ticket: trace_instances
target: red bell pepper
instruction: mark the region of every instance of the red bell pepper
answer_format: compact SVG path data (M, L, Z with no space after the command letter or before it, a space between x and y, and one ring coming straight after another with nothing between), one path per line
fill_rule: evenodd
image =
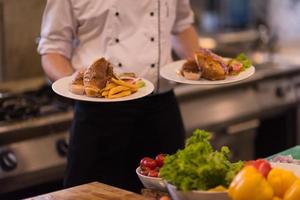
M248 165L255 167L266 179L269 173L272 168L270 164L267 160L263 159L259 159L255 160L247 161L245 164L245 166L249 166Z

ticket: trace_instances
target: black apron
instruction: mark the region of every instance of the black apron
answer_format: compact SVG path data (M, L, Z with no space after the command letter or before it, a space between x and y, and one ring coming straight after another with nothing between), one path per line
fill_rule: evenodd
M118 187L136 192L140 192L142 185L134 171L138 167L140 159L147 156L154 157L160 153L175 153L178 149L183 147L184 139L184 130L182 120L176 99L173 90L165 93L156 95L149 96L136 100L122 102L104 103L76 102L75 107L74 120L72 124L69 145L67 169L65 179L65 187L69 187L93 181L97 181Z

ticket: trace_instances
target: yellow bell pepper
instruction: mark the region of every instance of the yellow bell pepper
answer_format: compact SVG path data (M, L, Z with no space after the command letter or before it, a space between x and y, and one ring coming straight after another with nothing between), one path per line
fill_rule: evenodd
M300 200L300 179L297 179L287 190L284 196L283 200Z
M283 198L284 195L286 191L293 183L297 178L292 172L283 169L277 168L273 168L269 173L267 179L268 182L272 187L275 195L281 198Z
M267 180L252 166L246 166L237 174L231 183L228 190L228 193L232 200L272 200L272 199L274 195L272 187L268 184Z
M220 185L218 186L217 186L208 190L209 191L213 192L226 191L227 190L224 186Z
M282 200L282 198L275 196L271 199L274 200Z

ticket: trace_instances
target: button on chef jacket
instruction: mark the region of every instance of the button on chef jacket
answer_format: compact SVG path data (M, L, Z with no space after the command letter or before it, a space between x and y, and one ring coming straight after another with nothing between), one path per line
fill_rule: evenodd
M70 59L73 66L76 69L89 66L92 62L101 57L108 59L113 64L115 73L130 72L134 72L138 76L147 79L153 83L156 88L156 92L164 92L173 88L171 83L159 77L159 71L163 66L172 61L171 52L171 44L170 35L178 33L189 27L193 22L193 14L188 0L79 0L48 0L44 12L42 24L41 38L39 42L38 51L40 54L51 53L58 53Z

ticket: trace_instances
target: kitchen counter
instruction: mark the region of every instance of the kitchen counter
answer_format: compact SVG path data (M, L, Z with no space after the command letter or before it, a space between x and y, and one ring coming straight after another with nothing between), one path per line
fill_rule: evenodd
M62 190L57 191L50 193L34 197L28 198L27 200L62 200L80 200L84 199L93 200L125 200L123 199L130 200L145 200L150 199L141 195L128 191L111 186L97 182L93 182L91 183L85 184L70 188Z

